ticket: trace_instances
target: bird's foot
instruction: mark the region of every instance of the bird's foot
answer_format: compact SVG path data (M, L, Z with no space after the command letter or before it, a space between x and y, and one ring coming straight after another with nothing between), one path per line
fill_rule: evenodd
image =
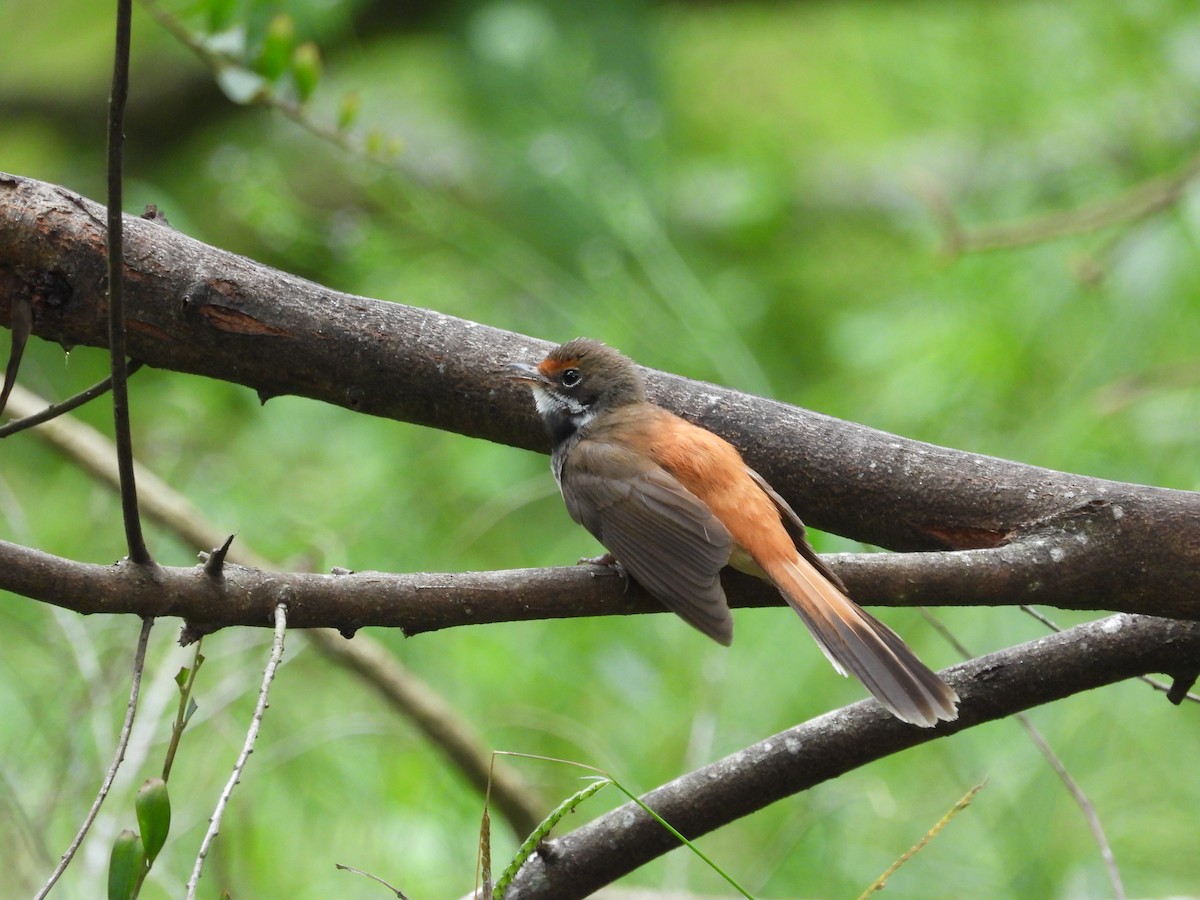
M578 565L588 565L610 570L621 576L624 581L625 591L628 591L630 578L626 569L611 553L607 552L597 557L585 557L578 560Z

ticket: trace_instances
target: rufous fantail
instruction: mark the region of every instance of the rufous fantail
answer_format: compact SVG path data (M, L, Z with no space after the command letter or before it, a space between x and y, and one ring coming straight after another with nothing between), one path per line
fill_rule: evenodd
M807 544L803 523L785 500L724 439L646 400L644 380L631 359L597 341L579 337L552 350L539 365L510 364L505 374L528 385L553 442L552 469L571 517L594 535L626 572L654 597L699 630L725 646L732 642L733 620L719 576L726 564L771 582L797 612L838 673L853 673L883 705L904 722L926 727L957 718L957 693L922 663L893 631L850 600L840 580Z

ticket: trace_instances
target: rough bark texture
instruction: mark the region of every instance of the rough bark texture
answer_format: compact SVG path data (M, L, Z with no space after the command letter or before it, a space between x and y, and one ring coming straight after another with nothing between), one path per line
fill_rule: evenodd
M1071 475L916 442L716 386L646 371L656 400L729 438L813 525L907 554L842 554L831 561L861 603L988 604L1036 603L1200 619L1200 495ZM547 444L525 393L496 376L505 362L537 359L550 344L414 307L341 294L204 245L154 222L126 219L128 352L146 364L245 384L265 398L287 393L508 444L545 450ZM452 575L284 575L226 565L220 572L123 563L107 566L79 563L0 541L0 588L79 611L182 617L189 637L228 625L270 626L273 607L284 600L292 627L333 626L348 634L365 625L395 625L410 634L454 625L554 616L624 614L658 609L636 586L627 593L620 579L581 568ZM1185 686L1200 665L1200 624L1121 614L956 667L947 674L962 698L960 719L932 730L906 727L869 700L785 732L650 793L647 801L686 835L700 835L778 799L897 750L1136 674L1164 670ZM106 345L103 209L60 188L0 173L0 295L32 306L34 334L68 345ZM581 897L675 846L671 838L636 808L624 807L546 846L520 873L510 897ZM774 592L737 575L726 580L733 605L778 604ZM0 301L0 325L11 322L10 306Z
M1146 617L1118 615L973 660L942 673L963 698L960 718L932 729L921 729L899 722L869 700L803 723L681 777L645 795L641 800L691 840L786 797L893 753L1080 692L1140 674L1192 666L1200 656L1200 625ZM625 805L547 844L523 866L506 896L510 900L568 900L585 896L679 845L675 839L633 803Z
M853 558L843 569L856 597L866 603L1034 603L1200 618L1200 494L1125 484L1053 471L920 443L728 389L646 370L656 400L730 438L810 523L886 549L967 552L906 555L883 562ZM427 310L342 294L199 243L160 224L127 217L129 353L148 364L242 383L269 397L288 393L512 445L545 450L547 443L525 393L495 375L507 361L537 359L550 344ZM68 345L106 345L103 208L55 186L0 173L0 296L30 298L36 335ZM558 585L570 605L591 592L580 578L560 572ZM181 606L180 613L198 622L212 618ZM8 306L0 303L0 324L7 324ZM349 629L368 622L362 617L343 623ZM758 603L774 603L768 591Z

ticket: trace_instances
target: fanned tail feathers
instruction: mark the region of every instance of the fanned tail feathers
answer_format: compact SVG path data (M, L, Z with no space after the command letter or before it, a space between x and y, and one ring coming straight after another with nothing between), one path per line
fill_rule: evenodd
M900 719L922 727L932 727L940 720L954 720L957 716L958 695L937 675L924 665L892 630L859 607L802 558L798 557L772 567L768 574L784 596L801 617L826 656L838 672L856 676L878 700Z

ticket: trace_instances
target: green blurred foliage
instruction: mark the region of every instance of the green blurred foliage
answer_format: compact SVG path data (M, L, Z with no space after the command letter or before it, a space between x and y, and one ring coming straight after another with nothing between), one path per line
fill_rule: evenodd
M967 227L1028 218L1098 200L1184 163L1197 140L1200 15L1186 4L1121 2L659 4L501 1L392 9L387 4L200 1L170 8L252 70L273 21L287 15L298 43L316 41L324 64L309 114L336 131L349 93L358 95L346 137L397 149L383 161L344 151L263 108L232 106L204 66L138 8L129 128L128 210L153 201L187 234L346 291L405 302L552 339L599 336L649 365L758 392L915 438L1100 476L1198 490L1200 299L1196 193L1150 220L1022 250L946 259L937 254L937 221L921 198L935 186ZM283 566L435 571L561 564L597 549L566 517L542 457L285 397L261 406L248 389L149 370L132 380L137 454L231 533ZM403 638L377 631L402 661L448 696L493 747L563 756L602 766L641 790L862 694L833 674L799 627L780 630L784 610L739 612L736 645L723 651L669 617L518 624ZM335 861L377 873L416 897L460 896L471 886L481 799L371 693L292 636L261 738L208 865L202 896L377 896L373 885L333 869ZM1003 721L868 767L704 838L703 847L760 897L839 896L861 891L983 776L990 782L972 805L887 885L897 897L1100 896L1109 886L1084 818L1019 728ZM7 594L0 598L0 858L15 895L32 893L74 833L107 763L124 706L136 622L71 616ZM1030 713L1095 803L1132 896L1195 891L1194 828L1200 782L1190 751L1200 734L1194 711L1173 709L1142 685L1127 684ZM103 4L21 1L0 66L0 169L56 182L100 200L112 13ZM232 630L207 639L194 717L172 773L173 831L141 896L177 896L249 718L270 635ZM0 447L0 536L81 560L109 561L123 554L118 505L109 493L27 435ZM172 676L187 660L164 621L155 632L143 706L117 792L128 800L161 763L177 694ZM27 352L23 384L62 397L104 374L104 354L37 344ZM1039 627L1013 610L948 610L942 617L979 654L1038 635ZM131 805L115 797L56 896L92 897ZM629 883L723 893L726 885L678 852L629 878ZM945 666L956 657L913 611L884 613L930 663ZM529 762L521 766L550 799L578 790L577 772ZM197 550L151 528L150 544L162 563L190 565ZM619 802L615 794L590 799L576 822ZM856 549L847 539L816 535L819 550ZM98 402L80 416L105 429L109 412ZM496 823L497 859L518 842Z

